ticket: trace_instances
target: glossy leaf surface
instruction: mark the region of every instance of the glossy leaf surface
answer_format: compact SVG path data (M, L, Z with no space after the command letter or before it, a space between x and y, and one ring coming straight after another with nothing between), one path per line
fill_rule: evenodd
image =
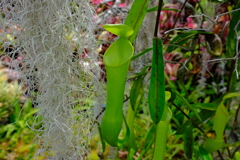
M150 81L150 86L148 95L148 99L150 114L152 119L155 124L158 124L163 114L165 103L165 88L164 69L164 63L162 51L162 43L160 39L156 38L154 38L153 41L153 50L152 63L152 67Z

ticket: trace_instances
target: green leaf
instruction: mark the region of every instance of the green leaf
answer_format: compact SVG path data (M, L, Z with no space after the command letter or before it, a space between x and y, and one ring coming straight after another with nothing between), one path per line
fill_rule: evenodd
M179 10L178 9L170 8L163 8L160 10L170 11L179 12ZM158 10L158 6L150 8L146 11L148 12L158 11L156 10Z
M223 101L224 101L229 98L236 97L240 96L240 93L234 92L232 93L230 93L226 95L223 97Z
M196 33L186 32L188 33L184 33L180 34L173 38L169 44L168 48L166 49L165 53L167 53L171 52L177 48L176 46L180 46L186 43L196 35Z
M142 23L147 12L148 5L150 0L134 0L134 1L130 10L126 19L124 23L125 24L133 28L134 32L129 38L128 38L131 43L134 41L142 24Z
M152 63L152 67L150 79L150 84L148 96L148 101L150 113L152 119L155 124L158 124L159 120L160 121L163 114L165 103L165 88L164 69L164 62L162 52L162 43L160 39L156 38L154 38L153 41L153 50Z
M188 160L192 159L194 145L193 132L193 127L191 123L188 123L190 124L185 127L184 136L184 151L187 158L188 159L190 159Z
M200 30L193 30L189 31L179 31L181 34L178 35L173 38L168 45L169 45L166 51L164 52L167 53L171 52L177 48L177 46L180 46L186 43L190 40L196 36L196 34L201 34L206 35L213 34L213 33Z
M31 100L27 100L24 104L23 108L24 108L23 112L24 114L29 113L32 109L32 104Z
M144 154L151 148L154 142L155 137L156 125L152 125L145 139L144 149L142 149L140 154L137 158L136 160L142 160L147 159L147 157L143 159Z
M4 129L2 129L6 131L6 135L5 136L6 138L10 138L11 137L13 132L16 130L17 130L19 129L15 126L17 125L9 124L5 126L4 125Z
M226 53L225 53L227 58L233 58L235 56L236 52L236 47L238 42L237 41L236 33L234 29L236 26L240 18L240 10L239 10L232 13L232 16L229 27L228 31L229 30L226 43ZM236 88L235 85L237 81L237 77L235 71L232 75L230 83L230 92L234 92ZM230 69L232 64L232 63L236 62L234 61L227 61L227 64ZM238 1L238 3L236 7L236 9L239 9L240 7L240 1ZM236 31L239 33L240 29L240 26L238 26ZM240 68L240 61L238 61L238 72Z
M36 114L38 112L38 108L33 108L33 109L26 114L25 114L23 119L26 121L28 120L28 118L32 117L32 115Z
M171 87L166 87L165 90L169 92L170 92L170 101L174 102L173 101L175 100L176 96L175 91L174 93ZM166 94L166 92L164 93ZM167 96L168 95L166 95L166 96ZM169 100L169 99L168 98L168 100Z
M223 146L224 147L239 147L240 145L240 140L234 143L230 144L228 144L224 143Z
M154 140L155 134L154 136L156 128L154 124L150 129L145 140L145 144L144 145L145 151L148 151L154 142Z
M204 35L215 34L211 32L207 32L203 30L191 30L189 31L180 31L178 32L183 33L196 34L200 34Z
M135 80L130 91L130 103L133 110L134 111L136 111L141 102L142 99L144 94L143 81L144 77L143 76L139 76L137 80Z
M189 120L187 121L180 126L177 130L175 134L176 135L180 135L185 133L185 128L190 125L191 122L192 124L191 120Z
M145 65L140 73L136 73L136 74L128 78L129 79L134 79L140 77L138 76L143 76L147 74L149 72L146 70L152 66L150 65L146 66Z
M21 116L21 108L19 102L19 100L14 100L12 104L13 106L14 104L14 114L13 112L10 116L10 119L11 123L15 123Z
M171 97L171 92L167 91L165 91L165 101L168 101Z
M173 92L175 92L176 96L184 103L186 107L192 111L193 111L193 112L197 117L200 121L202 121L199 115L195 109L196 108L193 108L183 96L176 90L172 88Z
M188 123L194 123L196 125L200 125L202 122L203 120L204 121L209 118L213 116L215 112L216 111L202 109L199 114L200 118L201 117L202 121L198 121L200 120L195 116L197 115L195 115L189 120L188 120L180 126L175 134L177 135L184 134L185 127L188 125L190 124Z
M152 50L153 48L154 47L149 47L151 48L148 48L141 52L135 55L130 59L133 60L139 57Z
M126 25L122 24L106 24L102 26L104 27L103 28L108 31L118 36L123 37L128 37L132 35L133 33L133 29L130 27Z
M134 127L135 111L133 110L131 106L129 106L128 109L127 118L127 122L129 129L130 133L128 143L127 141L127 145L130 149L131 148L135 150L137 150L136 137L135 139Z
M214 103L197 103L190 105L195 108L197 108L209 110L213 110L213 111L217 109L217 105Z
M199 146L199 150L200 156L202 159L203 160L213 160L213 159L211 155L212 154L210 154L201 146Z

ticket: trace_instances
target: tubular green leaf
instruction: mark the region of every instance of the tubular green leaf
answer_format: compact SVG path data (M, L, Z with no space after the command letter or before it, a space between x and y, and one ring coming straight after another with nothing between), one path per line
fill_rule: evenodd
M225 127L229 119L229 114L225 106L224 105L224 101L225 101L229 98L236 97L240 96L240 93L236 93L236 92L234 93L230 93L224 96L222 101L218 107L216 113L214 120L213 130L216 134L216 138L214 139L208 138L204 144L203 147L207 152L211 153L221 148L223 144L223 134Z
M124 144L128 139L129 133L129 129L127 125L126 120L124 119L122 110L123 104L125 84L130 60L133 55L134 50L132 44L128 41L126 37L119 37L119 39L114 42L108 49L104 55L103 60L106 68L107 76L107 96L106 109L102 120L101 131L103 137L106 141L108 143L112 146L116 147ZM127 128L127 132L124 139L118 139L119 135L122 128L122 125L123 119ZM121 28L118 24L117 30L121 30ZM124 30L125 27L122 26ZM124 35L123 33L120 34Z
M156 130L156 135L154 151L153 159L151 160L162 160L164 159L164 155L165 151L166 143L168 135L169 126L171 117L172 117L172 113L171 111L167 106L165 110L161 120L157 125Z
M152 63L152 67L150 81L150 85L148 97L149 108L151 117L154 123L156 124L160 121L163 114L165 103L165 89L164 70L164 62L162 52L162 43L160 39L156 38L154 38L153 41L153 50Z
M203 148L209 153L211 153L221 148L223 144L223 134L225 127L226 123L227 123L229 118L229 114L227 110L223 104L224 103L221 103L218 108L216 112L216 115L214 120L213 131L215 131L216 135L216 138L214 139L211 138L207 138L206 142L204 143Z

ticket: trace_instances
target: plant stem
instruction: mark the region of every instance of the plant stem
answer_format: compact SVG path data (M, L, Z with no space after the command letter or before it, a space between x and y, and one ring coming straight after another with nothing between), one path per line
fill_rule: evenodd
M190 120L191 119L181 108L177 106L174 102L170 101L170 103L180 111L181 111L182 114ZM192 121L192 124L198 129L205 135L207 134L196 124L196 123Z
M159 26L157 25L159 25L160 17L161 9L163 2L163 0L159 0L158 8L156 20L155 29L154 33L154 37L158 37L158 30Z
M238 115L240 108L240 103L236 111L234 122L234 124L237 124L238 119ZM234 126L234 125L233 124L233 126Z
M222 155L218 149L217 151L221 160L225 160L224 159Z
M228 152L229 158L233 159L232 158L231 153L229 147L226 147ZM228 144L226 136L224 136L224 140L226 144Z
M105 110L107 108L103 108L101 112L96 116L96 122L100 116Z
M231 82L234 70L235 64L235 60L232 60L232 63L231 63L229 76L227 84L226 93L229 93L231 88L230 89L231 85Z

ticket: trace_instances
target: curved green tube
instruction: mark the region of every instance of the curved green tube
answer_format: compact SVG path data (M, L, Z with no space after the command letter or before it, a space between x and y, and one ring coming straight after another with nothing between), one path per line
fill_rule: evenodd
M152 160L164 160L164 155L165 151L166 143L168 137L168 133L170 121L172 117L172 113L170 109L166 106L165 107L164 112L162 117L159 123L157 124L156 129L155 145L154 150L154 154Z
M224 103L227 99L240 96L240 93L234 92L233 92L224 96L221 102L216 111L215 118L214 116L213 128L212 128L216 135L215 139L209 138L208 137L203 146L203 147L208 153L212 153L212 152L216 151L221 148L224 143L224 135L223 135L226 125L230 118L230 115L227 109L224 104Z
M123 107L124 93L125 85L127 74L128 69L130 62L130 60L133 55L134 50L132 44L127 40L127 36L130 36L129 32L133 32L129 26L123 25L104 25L104 28L109 31L120 36L108 49L104 55L103 60L106 68L107 76L107 96L106 109L102 121L101 129L102 135L106 142L112 146L116 147L121 145L127 141L128 132L123 140L118 139L119 135L122 128L122 124L123 120L126 122L123 116L122 107Z

